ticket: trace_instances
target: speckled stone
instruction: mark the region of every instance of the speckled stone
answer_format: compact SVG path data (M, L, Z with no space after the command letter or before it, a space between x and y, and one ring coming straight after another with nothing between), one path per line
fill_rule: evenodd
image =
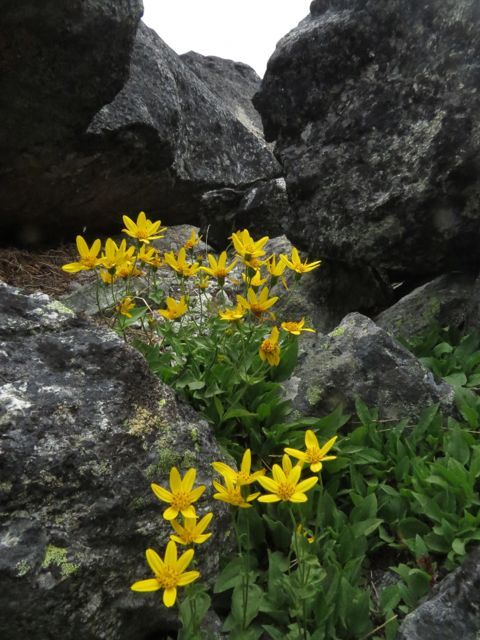
M283 165L292 214L285 232L291 239L313 253L359 267L368 264L402 275L437 274L478 262L480 203L479 153L480 147L480 6L477 0L319 0L312 2L310 14L278 43L254 102L262 116L267 140L276 142L275 153Z
M153 481L168 487L168 474L172 464L184 471L192 466L198 469L197 482L210 486L212 471L209 462L222 457L208 425L191 408L178 401L172 391L151 374L140 354L126 345L116 334L100 328L43 294L28 295L0 283L0 583L0 638L7 640L62 638L69 640L142 640L175 631L175 615L161 606L161 594L135 594L128 589L135 580L151 577L143 553L150 546L162 554L171 530L162 516L165 506L156 499L148 486ZM210 581L218 568L219 554L230 548L230 516L227 509L212 499L209 488L197 505L200 515L213 508L212 537L198 552L199 567L204 580Z

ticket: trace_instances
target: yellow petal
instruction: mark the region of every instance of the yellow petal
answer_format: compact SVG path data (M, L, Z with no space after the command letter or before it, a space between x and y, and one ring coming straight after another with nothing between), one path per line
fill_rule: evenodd
M277 482L270 478L266 477L258 477L258 482L261 486L269 491L276 493L278 489L278 482Z
M188 566L192 560L194 555L194 549L190 549L188 550L182 554L176 563L176 569L180 572L182 573Z
M87 267L78 262L72 262L74 263L69 263L62 266L62 270L69 273L76 273L83 270L87 270Z
M307 460L306 459L306 454L303 452L299 450L287 447L284 450L288 455L303 461Z
M146 550L146 558L147 562L155 575L160 575L164 567L164 562L160 557L154 550L150 548Z
M215 462L211 464L216 471L225 478L235 481L237 477L237 472L225 463L221 462Z
M305 434L305 443L307 448L314 448L319 447L318 439L317 438L315 434L312 430L307 430Z
M169 507L164 511L163 515L164 519L168 520L172 520L176 518L177 517L179 512L178 509L174 509L173 507Z
M191 505L181 510L182 515L186 518L195 518L196 516L195 506Z
M182 490L182 480L179 472L176 467L172 467L170 471L170 486L173 493L176 493ZM167 305L168 303L168 297L167 299Z
M281 467L278 464L274 464L272 469L272 473L274 481L277 483L282 483L286 482L286 477L285 473Z
M185 586L191 583L199 577L200 577L200 572L196 571L190 571L181 575L178 580L178 586Z
M169 541L166 548L164 561L165 565L171 566L175 566L177 562L177 550L175 542Z
M281 500L279 496L275 494L268 494L266 495L260 496L258 499L259 502L271 503L278 502Z
M151 487L151 488L157 498L165 502L169 503L172 501L172 497L173 497L171 493L162 487L157 484L153 483L152 482Z
M290 497L289 501L291 502L298 503L302 503L307 501L308 499L306 495L304 493L296 492Z
M296 490L299 492L305 492L313 488L318 481L318 477L312 477L304 480L297 485Z
M190 498L191 502L193 502L197 501L204 492L206 487L204 485L200 485L200 486L194 489L190 492Z
M196 475L196 471L194 468L190 468L186 473L182 482L182 486L183 490L187 493L190 492L192 488L195 481Z
M175 587L167 589L166 588L163 594L163 602L166 607L172 607L175 603L176 599L177 591Z
M251 467L251 453L250 449L246 449L243 456L241 466L241 472L245 474L245 475L249 475Z
M159 590L161 587L156 579L145 579L147 580L138 581L131 585L130 589L137 592L150 592Z
M78 235L77 234L76 240L76 244L78 252L81 257L87 256L89 253L89 248L85 240L82 236Z
M327 441L327 443L321 448L320 453L322 456L326 453L332 448L336 441L338 436L336 436Z
M211 512L207 514L198 522L197 529L198 533L203 533L203 532L207 527L210 523L213 517L213 513ZM207 534L210 535L212 534Z

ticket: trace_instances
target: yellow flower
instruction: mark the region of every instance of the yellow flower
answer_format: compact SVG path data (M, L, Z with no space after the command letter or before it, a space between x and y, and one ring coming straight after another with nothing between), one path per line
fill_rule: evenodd
M118 246L113 239L108 238L105 243L104 251L100 259L100 262L105 269L110 270L121 267L127 263L132 263L134 259L135 247L131 246L127 248L126 240L124 238Z
M262 249L269 239L268 236L262 237L259 241L254 241L247 229L233 233L231 237L235 250L241 257L248 261L252 258L256 258L265 255L266 251Z
M174 320L178 319L186 313L188 309L188 307L185 301L185 296L182 296L180 300L178 301L170 297L166 298L167 310L159 310L159 313L164 317L169 320Z
M273 278L277 278L282 276L285 270L286 266L285 262L281 261L281 260L277 262L277 259L275 255L273 255L264 263L267 270Z
M110 285L114 283L117 279L117 276L109 271L103 269L101 270L100 271L100 277L104 284Z
M244 317L246 311L244 307L243 308L239 303L235 308L231 309L226 309L222 311L219 311L219 315L222 320L229 321L235 321L240 319Z
M198 288L204 290L208 288L210 277L205 275L201 275L199 279L197 284Z
M152 240L163 238L162 232L166 230L166 227L160 228L161 221L157 221L153 222L146 218L146 214L142 211L138 215L136 223L132 219L125 215L122 217L126 228L122 229L122 231L131 237L137 239L141 242L148 244Z
M290 333L294 335L300 335L301 332L315 332L315 330L310 328L304 328L305 320L303 317L299 322L281 322L281 328Z
M132 314L130 312L131 309L135 308L135 304L132 297L125 297L116 307L116 312L128 318L132 318Z
M272 472L273 478L263 477L258 478L259 485L271 493L258 497L259 502L269 502L287 501L297 503L307 502L307 497L304 493L311 489L318 481L318 477L311 477L299 482L301 473L301 465L297 464L294 468L288 455L284 455L282 459L282 468L277 464L273 465Z
M258 296L254 289L249 288L247 292L247 300L243 296L237 295L237 301L238 305L250 310L252 314L259 318L272 306L279 300L278 296L275 296L269 299L269 290L265 286L260 292Z
M280 347L278 344L279 332L277 327L273 327L270 336L263 341L259 349L259 356L262 361L267 361L269 365L274 366L278 366L280 359Z
M323 465L322 462L336 459L336 456L326 455L336 442L337 436L334 437L327 441L327 443L321 447L316 436L312 430L307 430L305 434L305 442L306 452L291 448L285 448L286 453L309 465L312 472L316 473L320 471Z
M188 251L188 250L192 250L195 246L197 246L200 241L202 237L203 236L198 236L195 231L196 230L192 230L189 239L184 243L183 247Z
M125 262L117 268L115 273L117 277L125 279L131 277L137 277L142 275L142 271L137 268L132 262Z
M164 254L164 262L183 277L190 277L196 274L200 268L199 262L192 263L186 262L186 252L184 247L181 247L178 253L178 257L175 256L173 251Z
M241 466L239 471L234 470L233 468L222 462L213 462L212 465L215 470L227 480L231 481L234 484L240 486L252 484L255 480L266 472L262 468L262 470L251 473L251 453L250 449L246 449L242 458Z
M189 549L177 559L177 549L174 541L170 541L167 545L164 560L152 549L147 549L146 554L147 561L155 576L155 578L138 581L131 585L131 590L138 592L150 592L164 589L163 598L163 602L167 608L174 605L177 597L177 587L181 586L185 586L196 580L201 574L197 571L185 571L192 560L194 555L194 549Z
M160 267L163 263L162 259L159 254L158 250L153 247L148 247L143 243L140 248L137 256L138 260L144 263L156 268Z
M196 517L195 509L193 503L198 500L205 490L204 484L194 489L193 488L196 476L196 469L190 468L182 479L176 467L172 467L170 471L170 484L171 492L154 483L151 484L152 490L158 499L171 504L162 515L168 521L175 519L180 512L186 518Z
M249 508L253 505L249 504L249 503L256 499L260 494L256 492L245 497L242 495L241 486L240 486L228 479L225 479L225 487L216 481L213 481L213 485L217 491L213 496L214 499L228 503L228 504L242 508Z
M249 278L245 273L242 273L242 278L245 283L252 287L257 288L261 286L266 283L267 279L268 278L261 278L261 274L260 270L257 270L253 276L253 277Z
M196 518L185 518L183 526L175 520L171 521L171 524L177 534L178 535L171 534L170 539L179 544L185 545L196 544L201 544L211 537L212 533L204 533L213 516L213 513L207 513L198 523Z
M313 534L309 529L305 529L301 523L297 525L296 530L296 534L302 536L306 539L309 544L311 544L315 541L316 537Z
M98 255L101 248L101 243L100 239L96 239L90 249L82 236L78 235L76 238L76 244L80 259L79 261L66 264L62 266L62 270L69 273L76 273L83 270L91 270L99 265Z
M302 274L313 270L321 265L321 260L315 261L311 263L302 262L297 249L292 247L291 261L286 255L280 255L280 260L284 262L287 267L292 270L299 274Z
M225 279L229 273L234 267L238 259L235 259L228 267L226 263L227 259L227 252L223 251L220 255L217 261L213 255L208 254L208 260L211 267L200 267L201 270L213 277L216 278L220 285L224 285Z

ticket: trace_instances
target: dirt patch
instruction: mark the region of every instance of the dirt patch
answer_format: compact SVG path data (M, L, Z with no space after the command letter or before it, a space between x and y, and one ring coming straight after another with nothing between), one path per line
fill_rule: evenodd
M77 284L83 280L87 283L91 278L91 274L76 274L75 278L60 269L62 265L73 261L78 257L75 244L69 244L58 248L39 251L31 251L12 248L0 248L0 279L8 284L22 289L30 293L37 291L41 291L53 297L57 297L68 292L71 288L74 278Z

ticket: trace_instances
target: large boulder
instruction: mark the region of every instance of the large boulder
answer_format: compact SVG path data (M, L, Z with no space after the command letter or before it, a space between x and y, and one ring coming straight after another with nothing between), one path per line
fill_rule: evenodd
M267 140L276 141L275 151L284 168L289 198L294 213L285 232L295 241L317 254L354 265L370 264L397 274L430 274L476 262L480 237L480 172L480 93L477 86L480 69L480 12L477 0L388 0L314 0L310 15L278 43L254 103L262 116Z
M464 640L477 640L480 635L480 610L479 606L480 596L480 550L477 549L469 555L462 566L450 574L434 587L430 596L416 609L405 617L397 636L397 640L450 640L457 638Z
M341 403L347 412L354 411L356 398L362 399L369 407L377 407L382 419L396 420L418 417L426 407L439 403L446 412L453 412L454 390L445 383L436 384L432 374L414 356L371 320L358 313L351 313L329 334L320 337L302 354L293 376L285 385L287 394L292 399L294 408L300 414L320 417L332 411Z
M0 584L0 637L10 640L58 638L69 640L140 640L164 636L175 627L175 617L162 606L159 594L135 594L128 589L133 581L151 576L143 554L149 546L162 553L172 529L161 516L165 506L153 496L148 484L153 481L167 487L170 466L197 468L197 482L209 485L211 476L210 462L221 455L208 425L190 408L177 400L171 390L151 374L142 357L117 336L81 318L43 294L25 295L15 289L0 284L0 447L2 463L0 467ZM228 511L218 503L209 504L210 490L198 503L199 514L214 508L213 537L199 550L198 557L202 579L210 580L217 570L220 550L225 548L229 527Z
M37 157L46 146L51 147L63 143L84 132L95 112L112 99L122 87L128 75L130 56L138 24L143 11L143 0L71 0L67 2L24 0L5 0L2 4L2 18L0 26L0 109L2 124L0 131L1 160L6 170L9 164L21 165L29 160L32 166L41 160Z
M132 54L128 80L112 101L91 113L91 121L70 147L45 162L42 155L34 169L22 162L4 172L0 221L0 229L5 227L15 212L16 227L33 229L38 239L51 240L62 235L69 238L85 229L87 234L108 233L117 226L122 212L134 215L143 210L167 223L211 223L214 232L216 219L224 217L225 209L203 195L214 190L234 191L239 202L255 185L274 182L281 174L281 169L265 142L247 128L156 33L141 23L138 29ZM229 220L230 231L235 223Z
M260 87L261 79L251 67L243 63L214 56L204 56L193 51L180 55L181 59L198 77L222 102L244 126L263 140L263 129L261 117L253 105L252 98Z
M392 335L410 338L425 333L434 326L443 327L448 326L452 329L460 330L464 329L468 320L468 315L472 305L472 297L475 290L475 276L468 273L450 273L438 277L416 288L401 298L394 304L380 313L375 320L378 325Z

